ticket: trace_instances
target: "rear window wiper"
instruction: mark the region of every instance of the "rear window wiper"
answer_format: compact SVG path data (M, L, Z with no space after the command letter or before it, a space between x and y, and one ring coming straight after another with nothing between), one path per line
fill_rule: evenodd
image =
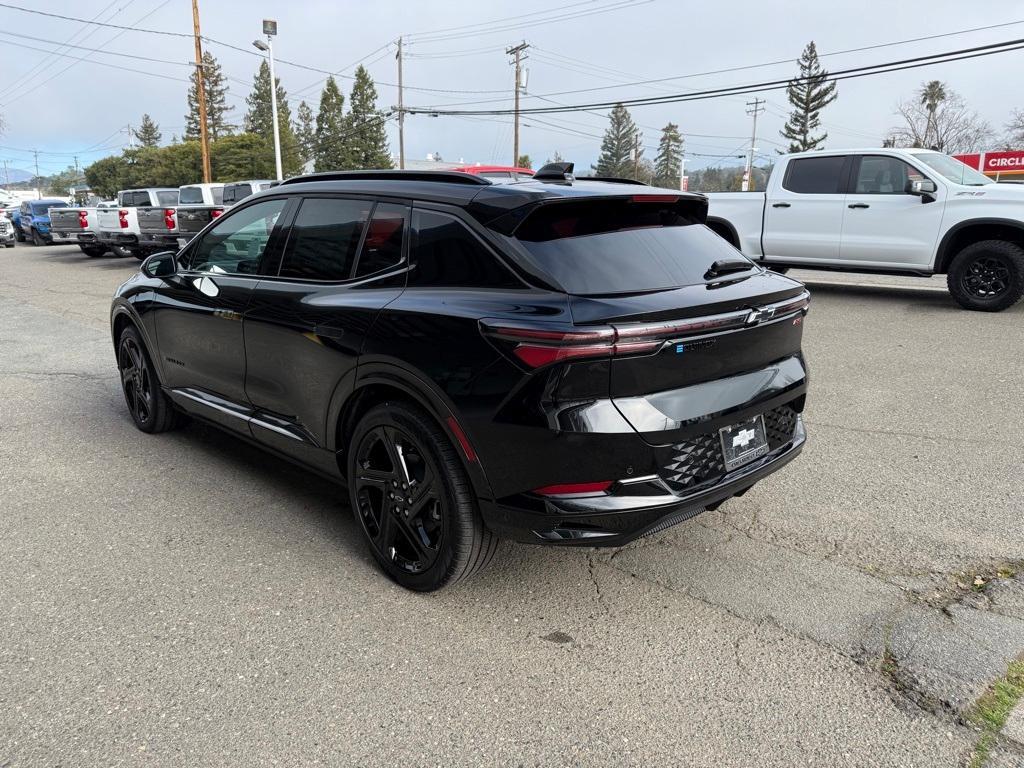
M753 269L754 265L750 262L746 260L730 259L715 260L704 275L704 280L709 280L722 275L732 273L746 271Z

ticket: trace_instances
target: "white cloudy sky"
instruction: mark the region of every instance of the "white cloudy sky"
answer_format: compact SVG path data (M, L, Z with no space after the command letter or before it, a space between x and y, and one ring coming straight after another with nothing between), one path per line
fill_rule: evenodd
M846 2L643 0L415 0L201 0L203 35L244 48L246 53L210 43L230 79L230 99L239 123L258 58L251 46L265 16L278 18L277 57L311 67L351 74L350 64L364 58L378 84L382 108L396 102L394 48L375 50L402 35L408 36L405 76L408 106L485 101L476 109L510 106L513 75L503 48L523 40L531 45L526 106L550 104L543 97L569 104L666 94L781 78L794 73L794 63L692 77L710 71L796 58L807 41L814 39L821 54L986 26L1019 22L998 28L822 58L828 69L839 69L1024 37L1024 2L1005 0L919 0ZM188 62L193 55L191 39L84 25L0 7L0 112L6 125L0 139L0 157L16 168L31 169L31 148L39 148L41 173L59 171L76 151L83 165L119 149L127 139L120 129L147 111L160 125L166 139L183 130ZM1019 87L1024 71L1024 50L840 83L840 98L824 114L830 146L874 146L894 123L893 107L927 79L943 79L999 130L1024 100ZM749 142L750 120L744 113L745 96L638 108L632 111L651 147L657 143L657 129L670 120L681 125L694 168L742 153ZM472 118L409 116L406 134L407 156L420 159L430 152L469 162L511 162L511 126L508 117ZM190 0L11 0L13 5L116 24L191 34ZM524 117L520 150L540 163L555 151L585 167L596 158L604 117L585 113ZM302 97L316 105L323 75L281 63L277 70L294 109ZM778 147L786 109L784 92L765 93L769 106L758 127L758 150L769 155ZM629 85L636 80L679 77L653 86Z

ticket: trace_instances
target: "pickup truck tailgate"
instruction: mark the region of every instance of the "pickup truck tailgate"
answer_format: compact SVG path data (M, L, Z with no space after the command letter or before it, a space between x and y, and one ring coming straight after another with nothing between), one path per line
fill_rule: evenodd
M192 236L196 234L225 210L222 206L204 207L198 207L194 208L183 206L177 208L178 233L187 236Z
M66 232L77 232L87 228L94 227L97 223L94 219L96 213L81 209L77 209L66 208L62 209L52 209L50 214L51 228L52 231ZM85 214L85 227L82 226L83 217L80 215L80 211Z
M139 228L142 233L164 234L177 232L177 222L176 209L172 207L138 207L137 213Z

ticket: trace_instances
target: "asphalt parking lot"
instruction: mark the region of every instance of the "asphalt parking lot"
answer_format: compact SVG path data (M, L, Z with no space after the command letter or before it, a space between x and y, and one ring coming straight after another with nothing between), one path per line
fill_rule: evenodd
M618 551L559 550L504 544L490 569L465 585L431 596L409 594L384 579L365 552L340 489L199 424L159 437L136 431L123 404L107 327L110 294L138 265L134 259L88 258L74 247L20 247L0 252L0 606L0 765L401 765L952 766L969 764L980 734L970 722L980 697L1024 651L1024 397L1024 303L1000 315L962 312L945 293L943 281L806 274L814 297L804 336L813 381L806 417L810 442L800 460L719 509ZM1024 747L1005 735L994 738L988 765L1024 765Z

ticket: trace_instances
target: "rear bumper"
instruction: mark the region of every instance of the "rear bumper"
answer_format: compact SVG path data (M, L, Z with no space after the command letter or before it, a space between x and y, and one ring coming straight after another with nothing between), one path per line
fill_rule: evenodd
M156 233L142 232L139 237L139 242L144 246L172 246L177 247L179 239L187 241L188 237L176 232L170 233Z
M713 485L700 487L689 493L675 493L656 475L618 483L605 495L522 499L523 503L513 504L508 500L483 505L482 510L487 526L500 536L523 542L565 546L618 547L642 536L662 530L717 506L727 499L744 493L757 482L786 465L800 453L807 439L802 420L798 415L792 439L758 459L721 476Z
M138 235L133 233L111 232L100 231L97 237L99 242L106 245L113 245L130 246L138 244Z
M52 238L55 244L65 243L70 244L94 244L98 242L98 238L95 232L77 232L73 231L69 232L53 230L52 233Z

